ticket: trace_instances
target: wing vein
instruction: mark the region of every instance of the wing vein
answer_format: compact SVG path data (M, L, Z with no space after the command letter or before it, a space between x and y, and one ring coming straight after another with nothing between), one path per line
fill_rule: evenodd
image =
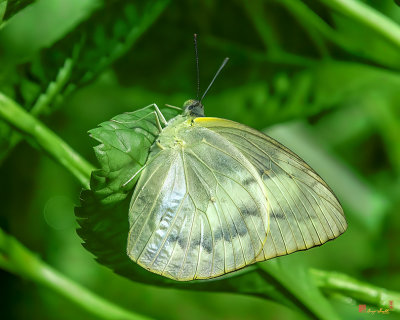
M262 209L255 200L251 193L239 182L235 180L216 170L213 170L214 171L219 174L227 178L241 186L247 193L252 199L258 208L259 208L260 216L263 222L264 227L265 225L264 218L262 213ZM237 162L241 165L241 167L245 168L248 173L254 178L254 175L249 171L247 167L242 165L238 160L228 153L214 145L206 141L203 142L218 151L225 154ZM234 148L240 152L235 145L234 145L228 140L226 141ZM260 242L265 243L265 239ZM213 169L210 168L206 165L209 169L209 171ZM222 185L218 183L218 179L217 182L222 188ZM260 237L258 233L258 230L257 233L259 237ZM252 216L251 219L253 220Z
M212 173L216 181L216 182L225 192L235 206L240 214L244 223L245 224L249 234L250 229L249 229L247 224L244 219L243 214L231 197L230 197L228 193L218 181L218 180L214 173L214 170L213 170L206 165L193 151L192 149L191 152L191 153ZM256 248L254 244L253 240L250 236L255 254L256 255L257 255ZM252 220L253 224L256 230L256 226L253 219ZM237 182L229 177L226 178L230 179L237 183ZM260 237L258 233L257 231L257 233L258 237Z
M193 170L194 174L195 174L205 190L208 191L207 188L209 188L206 184L202 176L198 173L196 168L194 167L190 168ZM236 267L236 258L233 246L232 234L231 233L229 229L229 234L231 239L233 255L234 257L235 265ZM227 225L228 225L228 223L225 214L224 215L224 219ZM215 190L215 194L217 194L217 190ZM216 187L218 187L218 183L216 180L217 184ZM239 236L239 240L241 243L241 240ZM210 193L209 196L211 199ZM222 206L220 202L221 207L222 209ZM235 228L236 230L236 226L235 224ZM233 223L233 218L232 221ZM242 250L243 252L243 247ZM244 259L244 254L243 257ZM238 232L237 233L238 235Z
M296 223L301 235L305 246L307 246L304 237L303 233L301 230L300 224L299 224L297 216L295 212L292 207L291 203L288 200L285 194L285 192L283 192L281 188L279 188L287 203L295 219ZM292 200L292 201L295 205L297 208L298 212L300 212L299 208L291 193L292 192L289 192L282 180L279 178L279 174L278 174L272 169L270 170L273 172L274 172L277 179L280 183L282 187L283 188L287 191L286 192ZM299 248L296 237L295 237L293 233L293 229L291 228L293 236L297 246L297 249L300 249ZM288 224L290 225L289 220L287 219L288 220Z
M154 208L159 197L161 193L161 189L163 188L160 188L155 198L152 206L146 219L141 228L139 233L135 239L135 240L131 246L132 247L134 247L135 246L149 219L151 215L150 213L151 213ZM164 185L166 178L167 180L168 174L168 172L165 176L161 185ZM170 169L175 160L174 158L174 161L171 161L170 165ZM134 223L130 229L131 230L132 230L134 226ZM142 215L144 211L143 210L140 214L140 216ZM135 225L139 218L139 217L138 217L135 222ZM151 180L149 178L146 182L146 183ZM161 165L160 166L161 168ZM138 195L139 197L139 194Z

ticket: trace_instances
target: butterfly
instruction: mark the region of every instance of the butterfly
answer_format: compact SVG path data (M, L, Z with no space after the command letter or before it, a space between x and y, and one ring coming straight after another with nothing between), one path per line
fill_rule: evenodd
M247 126L230 120L204 116L203 98L228 59L226 58L201 98L184 102L184 112L167 122L158 107L154 106L160 133L153 144L134 191L129 208L129 229L127 252L130 259L150 271L175 280L184 281L214 278L239 269L251 264L317 246L337 237L346 230L347 224L341 205L331 189L308 164L293 152L269 136Z

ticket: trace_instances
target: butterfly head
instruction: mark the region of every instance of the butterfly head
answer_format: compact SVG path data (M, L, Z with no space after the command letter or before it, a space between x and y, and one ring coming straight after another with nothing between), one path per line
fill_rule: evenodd
M200 101L192 99L190 99L185 102L183 106L184 108L184 115L186 115L196 117L204 117L204 107Z
M212 85L216 78L227 62L228 62L229 58L225 58L209 85L201 97L199 96L200 92L199 69L198 57L197 46L197 34L194 34L194 43L196 60L197 80L197 95L196 99L191 99L186 101L183 106L184 110L183 114L186 116L197 117L204 117L204 107L202 103L201 103L203 99Z

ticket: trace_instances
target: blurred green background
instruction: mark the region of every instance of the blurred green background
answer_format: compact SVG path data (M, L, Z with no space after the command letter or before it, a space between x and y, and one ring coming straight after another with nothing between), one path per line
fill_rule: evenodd
M92 147L96 144L85 132L119 113L135 110L153 103L179 105L196 94L196 79L193 43L193 33L198 33L201 89L205 88L225 56L231 59L204 101L206 115L228 118L267 132L301 156L328 182L342 203L349 225L348 231L341 237L323 246L277 259L289 264L299 263L317 268L342 272L369 283L392 290L400 289L400 82L400 35L399 31L400 7L392 0L349 1L359 3L395 25L385 25L367 16L361 11L355 14L334 6L341 1L294 0L274 1L169 1L151 1L145 5L136 1L58 0L41 0L26 7L0 28L0 90L29 110L34 106L40 92L48 90L49 79L55 79L66 55L74 56L74 45L83 41L87 49L85 58L77 57L70 82L40 113L43 121L86 159L96 165ZM98 264L81 245L82 240L77 236L73 207L79 203L80 185L70 173L38 149L33 141L23 141L14 148L10 148L11 135L9 129L1 127L1 159L0 226L57 270L103 296L128 308L158 319L299 319L300 315L285 307L262 299L241 295L184 291L144 285L129 281ZM0 270L0 307L2 319L92 319L96 318L50 290ZM359 314L357 304L348 304L332 299L336 311L345 319L396 318L396 314L384 315ZM146 5L163 3L156 17L146 18ZM135 19L144 21L129 39L129 25L124 23Z

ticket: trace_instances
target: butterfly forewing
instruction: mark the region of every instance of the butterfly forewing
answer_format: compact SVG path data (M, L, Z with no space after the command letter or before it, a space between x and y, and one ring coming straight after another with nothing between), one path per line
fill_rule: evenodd
M262 252L267 236L269 223L267 198L265 185L257 170L243 154L224 137L208 129L187 125L175 128L173 142L153 148L134 193L130 208L130 230L127 250L130 258L151 271L178 280L205 279L215 277L241 268L256 261L257 256Z
M198 118L193 122L199 126L207 128L227 139L240 153L244 155L258 172L264 183L270 210L270 230L263 250L256 259L260 261L322 244L329 240L337 237L346 230L347 224L341 206L332 191L322 179L300 158L288 149L269 137L249 127L228 120L213 118Z

